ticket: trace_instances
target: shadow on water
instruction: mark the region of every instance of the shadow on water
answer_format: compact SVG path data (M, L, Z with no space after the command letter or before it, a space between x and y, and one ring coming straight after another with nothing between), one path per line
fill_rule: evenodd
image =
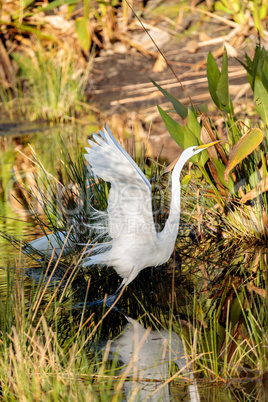
M210 401L235 400L267 400L267 368L268 332L267 279L267 248L245 248L221 240L216 244L208 236L198 244L189 237L189 231L186 227L179 239L172 262L164 266L144 269L125 290L115 306L111 309L111 302L108 296L114 294L121 281L113 269L85 268L74 260L62 259L58 262L45 262L39 258L34 261L20 254L19 271L10 260L11 245L1 238L1 252L4 257L5 267L0 273L0 289L1 307L5 304L17 281L24 290L25 307L32 313L33 324L37 325L43 311L49 325L57 334L59 344L66 353L75 344L87 351L88 359L96 364L96 355L102 361L106 361L104 375L109 376L109 368L116 366L116 373L122 380L122 389L125 395L136 395L135 401L152 400L189 400L196 401L203 399ZM21 161L13 152L14 141L6 146L1 173L2 186L5 190L1 195L0 205L1 211L0 229L12 236L25 235L35 237L42 235L32 218L19 203L13 203L13 195L20 199L20 186L25 184L23 174L31 171L31 163L27 164L22 168L15 170ZM61 128L50 138L44 130L31 139L31 144L45 154L41 158L47 170L59 168L56 162L61 154L59 138L63 133ZM66 130L66 138L80 149L87 139L72 137L72 132ZM36 303L35 296L42 293L36 315L31 310L31 306ZM25 149L21 139L16 141L19 149ZM64 276L69 268L69 275Z

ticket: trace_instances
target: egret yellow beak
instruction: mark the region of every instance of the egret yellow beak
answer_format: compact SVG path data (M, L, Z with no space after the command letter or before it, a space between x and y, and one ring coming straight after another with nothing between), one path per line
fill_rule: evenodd
M218 143L222 141L218 140L207 144L203 144L196 147L196 149L205 149Z

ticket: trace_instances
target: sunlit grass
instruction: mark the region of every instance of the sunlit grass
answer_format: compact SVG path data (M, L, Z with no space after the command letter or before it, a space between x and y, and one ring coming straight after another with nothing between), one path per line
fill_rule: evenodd
M48 280L54 277L48 273L40 277L39 283L33 282L30 290L28 284L29 280L21 269L21 260L15 270L7 270L6 298L1 298L2 315L1 325L0 360L0 380L3 400L58 400L112 400L121 400L127 383L128 397L139 395L139 381L143 381L143 368L139 373L136 358L140 349L147 341L150 329L144 330L144 335L133 348L133 357L128 364L121 364L118 359L118 351L111 352L111 341L102 347L96 343L99 337L93 338L100 329L105 316L110 313L111 307L106 311L98 321L94 322L94 313L79 314L79 321L75 320L75 311L72 306L72 291L66 287L61 287L61 295L57 291L56 286L47 288ZM173 378L185 379L183 367ZM154 378L148 378L148 383L152 380L151 394L157 394L154 384ZM168 386L170 380L164 379L162 387ZM134 385L133 390L128 386L132 381ZM160 370L156 364L152 371ZM70 301L66 303L66 295ZM159 379L155 384L159 387ZM130 351L132 341L130 338Z
M91 65L91 58L86 69L81 69L74 57L74 53L67 46L63 47L59 50L52 49L46 50L38 43L34 50L25 49L25 54L14 53L13 56L19 66L19 77L13 87L5 89L1 87L0 94L2 105L12 120L15 115L29 119L31 121L39 119L61 122L69 122L80 113L85 103L85 90L88 82Z

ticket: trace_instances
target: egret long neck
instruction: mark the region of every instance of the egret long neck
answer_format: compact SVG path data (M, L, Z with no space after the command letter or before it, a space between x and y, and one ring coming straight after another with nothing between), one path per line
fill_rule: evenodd
M179 227L180 217L180 200L181 196L180 175L183 167L185 163L186 163L190 156L186 149L181 155L173 171L172 176L172 194L170 208L169 216L167 220L164 228L160 234L159 234L162 239L169 239L169 242L176 241L178 231Z
M170 208L169 215L164 228L162 232L164 237L168 237L171 241L173 237L174 239L176 239L179 227L180 217L180 193L181 191L179 177L180 179L180 171L175 172L175 170L172 175L172 191Z
M170 207L169 216L167 220L164 228L159 234L159 236L162 241L168 240L168 244L170 245L171 253L174 247L174 244L176 240L178 232L180 219L180 198L181 194L180 177L181 170L184 164L180 165L180 159L173 171L172 176L172 190Z

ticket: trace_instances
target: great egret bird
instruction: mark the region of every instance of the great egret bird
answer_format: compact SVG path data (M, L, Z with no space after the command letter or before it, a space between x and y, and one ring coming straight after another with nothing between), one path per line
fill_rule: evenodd
M142 269L152 266L158 266L166 262L170 257L173 251L179 228L180 214L180 173L188 159L220 141L217 141L202 145L190 147L183 151L172 172L172 193L169 216L162 231L157 233L153 219L151 186L148 180L134 161L116 140L107 125L103 132L93 135L94 141L88 141L91 148L85 148L88 153L84 155L90 165L89 170L105 181L110 182L111 186L109 194L107 211L94 211L94 218L95 224L91 225L106 241L89 248L90 254L83 263L84 267L98 264L112 266L123 280L119 289L128 284L135 278ZM54 247L59 249L62 245L65 233L59 235L56 233L51 236L41 238L28 243L37 250L44 251L49 255ZM73 241L66 250L73 248Z
M94 141L88 141L91 148L85 148L87 152L85 157L94 173L103 180L111 183L109 195L107 212L105 216L106 224L101 223L99 230L102 234L107 236L107 241L98 245L82 265L88 266L98 264L112 266L123 280L119 289L128 284L135 278L142 269L152 266L158 266L166 262L170 257L173 251L179 228L180 214L180 173L186 161L195 155L218 142L213 142L208 144L190 147L183 151L172 173L172 195L169 215L164 228L161 232L157 233L153 219L151 186L148 180L134 161L116 140L107 125L103 132L93 135ZM101 213L99 221L103 222L103 213ZM98 231L98 222L95 227ZM98 212L95 219L98 220Z

